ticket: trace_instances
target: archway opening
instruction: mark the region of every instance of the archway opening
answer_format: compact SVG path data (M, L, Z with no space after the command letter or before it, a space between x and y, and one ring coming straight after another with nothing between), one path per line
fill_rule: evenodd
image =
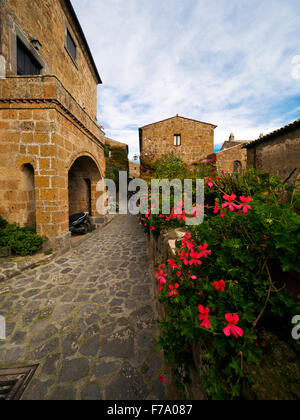
M18 217L18 221L21 226L27 226L36 227L36 202L35 191L34 172L34 168L30 163L22 165L20 173L20 180L18 189L17 194L17 201Z
M240 161L235 161L234 164L233 171L234 175L237 175L241 173L242 169L242 165Z
M101 179L101 175L97 166L91 158L87 156L82 156L77 159L70 168L68 176L68 185L69 207L69 215L72 215L83 212L87 212L91 215L94 215L96 206L95 199L95 192L97 183Z

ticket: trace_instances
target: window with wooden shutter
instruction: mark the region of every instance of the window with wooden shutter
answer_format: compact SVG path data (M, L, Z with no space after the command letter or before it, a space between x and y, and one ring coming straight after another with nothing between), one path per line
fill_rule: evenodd
M73 38L69 30L67 28L67 32L66 45L67 50L73 59L75 61L76 61L77 55L77 47Z
M41 71L42 67L34 57L31 53L21 41L20 39L17 39L17 74L20 75L37 75L41 74Z

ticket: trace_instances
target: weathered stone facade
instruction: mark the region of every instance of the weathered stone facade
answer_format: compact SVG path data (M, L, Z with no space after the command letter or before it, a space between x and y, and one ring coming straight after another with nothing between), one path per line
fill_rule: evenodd
M219 171L226 169L229 173L237 172L236 169L239 171L247 168L247 150L243 149L243 145L239 144L232 147L228 148L216 153L216 165Z
M214 133L215 125L202 122L182 117L177 115L177 116L155 123L143 127L139 129L140 140L141 162L142 168L144 163L152 162L153 163L163 154L173 152L180 157L187 165L191 165L205 158L214 151ZM174 145L174 136L180 136L180 145Z
M140 176L140 164L137 162L129 161L129 178L132 179L139 178Z
M18 0L0 0L0 9L1 44L0 53L6 61L6 76L13 76L17 74L17 50L16 43L18 37L42 66L41 75L56 75L63 85L72 95L80 106L96 121L97 111L97 85L101 81L79 23L69 0L45 0L41 1L35 0L28 1ZM72 59L66 47L66 33L67 29L71 34L77 46L77 53L76 60ZM33 46L31 39L39 40L42 47L38 52Z
M259 170L272 173L279 176L282 182L290 183L295 182L300 173L300 120L297 121L267 135L246 146L245 149L247 152L247 163L249 167L253 167Z
M39 234L47 236L54 247L68 247L70 242L68 220L69 212L89 211L92 216L97 216L96 201L100 193L96 191L97 182L105 175L104 134L96 123L97 101L97 84L101 82L79 24L69 1L51 0L26 2L19 0L1 1L1 53L5 60L6 73L0 84L0 215L10 222L35 225ZM16 67L16 43L18 39L25 43L31 55L42 64L41 75L18 75ZM66 50L65 41L66 27L71 32L77 45L76 63ZM38 52L30 47L32 38L38 39L42 47ZM79 186L88 181L89 193Z
M231 134L228 141L225 141L220 151L216 153L216 165L219 170L226 170L231 173L238 172L247 168L247 151L243 147L244 145L249 143L251 140L235 140L234 136L235 135Z

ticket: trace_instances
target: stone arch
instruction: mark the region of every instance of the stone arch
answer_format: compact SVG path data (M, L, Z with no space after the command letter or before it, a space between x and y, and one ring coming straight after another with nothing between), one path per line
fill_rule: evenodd
M97 215L96 209L97 193L96 188L98 183L102 178L101 171L97 162L93 156L89 153L79 153L75 159L73 158L69 167L68 174L68 191L69 215L76 214L82 212L88 212L92 217Z
M72 156L68 163L66 167L67 167L68 171L70 170L73 165L76 161L78 159L82 157L88 157L94 162L98 169L101 176L101 180L104 176L104 175L97 159L93 154L87 151L83 151L79 153L76 153L78 154Z
M36 159L35 158L26 156L27 157L20 157L17 161L17 168L21 169L23 165L31 165L36 173L37 169Z

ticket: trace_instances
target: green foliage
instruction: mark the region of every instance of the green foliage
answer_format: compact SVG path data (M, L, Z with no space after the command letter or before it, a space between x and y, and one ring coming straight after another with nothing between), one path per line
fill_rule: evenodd
M113 180L117 186L118 188L119 182L119 169L115 166L108 160L106 162L106 178L109 179Z
M164 154L155 162L155 171L154 178L159 179L182 179L186 176L188 171L186 167L181 158L177 156L174 152L170 153Z
M119 186L119 171L125 171L129 172L128 152L125 147L114 147L110 149L107 145L104 148L104 153L106 160L106 178L114 181L118 190Z
M47 257L48 256L53 254L53 250L51 247L50 249L45 251L44 253Z
M45 239L35 233L35 229L28 226L21 229L17 224L8 224L7 222L3 223L3 219L0 219L0 248L3 248L11 250L13 254L18 255L24 256L31 255L40 250Z
M2 229L6 227L8 223L0 216L0 229Z

